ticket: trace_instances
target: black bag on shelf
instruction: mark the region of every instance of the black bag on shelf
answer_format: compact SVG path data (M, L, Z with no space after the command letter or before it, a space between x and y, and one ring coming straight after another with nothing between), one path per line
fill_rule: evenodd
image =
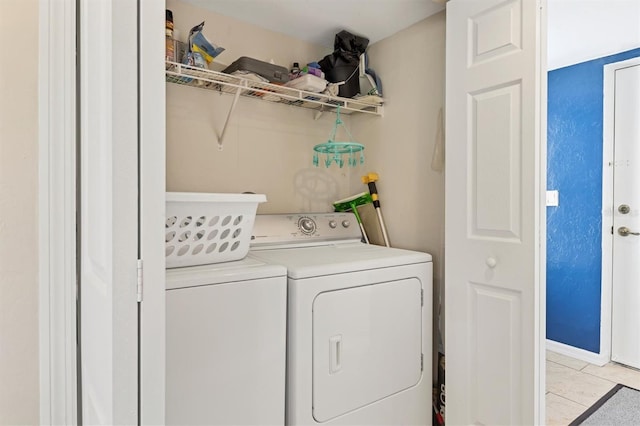
M342 50L348 52L352 52L357 55L356 60L359 60L359 56L364 53L368 45L369 41L367 38L359 36L352 34L345 30L343 30L335 35L334 44L334 50Z
M328 82L336 83L344 81L345 83L339 86L339 96L344 97L351 98L358 94L359 88L359 77L358 68L360 55L364 53L368 45L369 41L367 38L355 35L343 30L335 35L334 44L334 52L326 56L318 62Z

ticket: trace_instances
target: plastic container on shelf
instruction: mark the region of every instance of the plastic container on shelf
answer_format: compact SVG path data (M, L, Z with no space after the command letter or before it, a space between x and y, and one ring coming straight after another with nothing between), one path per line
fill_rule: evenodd
M272 83L279 84L286 83L289 79L289 70L281 66L262 61L248 57L240 57L221 72L231 74L238 70L245 71L249 71L259 75L265 78Z
M289 74L289 79L292 80L299 77L300 75L301 70L298 62L294 62Z
M306 74L302 76L295 79L285 83L285 86L294 88L300 90L308 91L318 93L324 91L327 85L327 81L314 75Z
M166 42L165 49L165 60L168 61L172 62L176 62L175 42L172 38L167 36L165 42Z
M167 9L166 10L166 18L165 33L166 37L173 38L174 34L174 29L173 14L171 10Z
M258 204L266 201L266 196L262 194L186 193L170 192L166 194L165 248L166 268L172 268L240 260L246 256L248 252Z
M324 79L325 75L323 71L319 68L308 66L303 69L302 72L314 75L323 79Z

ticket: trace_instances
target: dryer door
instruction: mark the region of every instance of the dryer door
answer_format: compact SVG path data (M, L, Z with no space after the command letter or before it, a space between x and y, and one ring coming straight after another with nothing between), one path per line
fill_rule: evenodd
M422 319L421 284L417 278L407 279L326 292L319 294L313 304L313 415L316 421L323 422L354 410L416 385L422 377L421 354Z

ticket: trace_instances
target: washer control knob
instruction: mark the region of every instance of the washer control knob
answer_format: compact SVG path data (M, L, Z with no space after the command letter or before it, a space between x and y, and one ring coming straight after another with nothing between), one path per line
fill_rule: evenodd
M348 220L344 220L342 221L342 225L344 228L348 228L350 225L350 221Z
M316 229L316 225L314 221L310 218L306 217L303 217L299 219L298 225L300 229L303 233L308 235L313 233Z
M333 229L337 227L337 222L334 220L330 220L329 223L329 227Z

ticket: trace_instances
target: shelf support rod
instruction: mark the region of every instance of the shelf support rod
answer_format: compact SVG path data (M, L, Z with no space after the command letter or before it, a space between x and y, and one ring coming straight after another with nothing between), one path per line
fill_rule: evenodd
M218 148L221 152L223 149L223 144L225 135L232 115L234 111L241 93L242 88L237 88L234 97L232 104L229 111L221 133L218 139Z

